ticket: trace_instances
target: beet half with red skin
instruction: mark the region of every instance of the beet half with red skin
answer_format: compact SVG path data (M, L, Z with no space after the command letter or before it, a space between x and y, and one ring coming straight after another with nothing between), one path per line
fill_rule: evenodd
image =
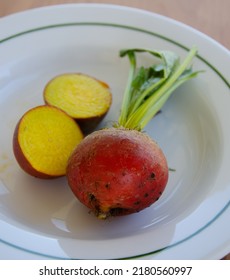
M95 213L98 218L106 218L109 216L116 216L125 215L138 212L148 207L158 200L165 188L168 180L168 167L166 159L160 147L147 135L136 130L132 130L121 128L108 128L93 133L87 136L75 149L69 160L67 168L67 175L68 183L73 192L78 199Z

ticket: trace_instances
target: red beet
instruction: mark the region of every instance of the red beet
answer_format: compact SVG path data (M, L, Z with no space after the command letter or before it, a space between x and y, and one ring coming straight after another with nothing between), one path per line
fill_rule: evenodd
M157 144L149 137L145 134L135 130L131 130L115 128L111 128L95 132L85 138L76 149L70 159L67 170L69 184L73 192L81 202L94 211L98 217L103 218L108 216L123 215L138 212L154 203L161 195L167 183L168 177L168 168L165 156Z
M121 56L128 55L130 62L130 69L128 81L124 94L120 117L116 128L111 128L98 131L93 133L85 138L77 147L70 158L67 169L67 177L69 185L76 196L84 205L93 210L96 215L100 218L105 218L109 216L113 216L129 214L140 211L151 205L159 198L166 186L168 179L168 168L165 156L157 144L149 137L141 131L152 118L163 106L171 94L176 88L187 80L196 76L198 72L193 73L190 66L188 70L187 67L196 53L196 49L192 48L184 62L180 65L178 56L171 52L165 51L154 51L138 49L126 50L121 52ZM153 65L149 68L141 67L138 71L136 68L135 52L146 52L157 57L163 59L161 64Z

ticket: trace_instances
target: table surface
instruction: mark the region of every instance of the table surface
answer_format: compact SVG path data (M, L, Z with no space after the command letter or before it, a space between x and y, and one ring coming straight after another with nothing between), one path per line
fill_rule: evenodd
M152 1L148 0L109 0L105 1L99 0L93 1L53 0L20 0L16 1L12 0L4 1L0 0L0 17L21 11L38 7L60 4L75 3L100 3L115 4L132 7L143 9L163 15L177 20L193 27L211 37L228 49L230 48L230 19L229 15L230 7L230 0L162 0L156 0ZM230 260L230 254L223 258Z

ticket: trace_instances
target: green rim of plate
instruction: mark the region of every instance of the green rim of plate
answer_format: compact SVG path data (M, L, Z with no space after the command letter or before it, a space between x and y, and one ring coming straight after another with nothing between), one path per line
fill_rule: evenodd
M189 48L182 44L172 39L157 33L151 31L136 27L126 25L110 23L100 22L72 22L70 23L65 23L50 25L43 26L31 29L26 30L22 32L17 33L7 37L0 40L0 44L4 43L19 37L27 34L45 30L56 28L62 28L74 26L95 26L110 27L130 30L138 32L147 34L151 36L157 37L163 40L171 43L189 52ZM133 256L128 256L124 258L118 258L121 259L134 259L149 256L167 250L176 246L192 238L204 230L217 220L228 208L230 205L230 199L225 206L209 221L202 227L190 235L185 238L170 245L157 250ZM70 258L59 257L41 253L24 248L10 243L1 239L0 240L2 243L17 249L30 253L54 259L68 259ZM203 57L197 54L197 58L203 62L217 74L222 81L226 84L228 88L230 88L230 84L221 72L208 61Z
M111 23L97 22L72 22L70 23L66 23L50 25L43 26L36 28L31 29L11 35L11 36L4 38L0 40L0 44L24 35L35 32L49 29L54 28L59 28L75 26L101 26L118 28L122 29L126 29L135 31L151 35L157 37L173 44L189 52L189 48L178 42L172 39L152 31L146 30L141 28L125 25ZM230 82L223 76L221 72L220 72L209 62L204 58L198 54L197 57L213 70L223 81L230 89Z

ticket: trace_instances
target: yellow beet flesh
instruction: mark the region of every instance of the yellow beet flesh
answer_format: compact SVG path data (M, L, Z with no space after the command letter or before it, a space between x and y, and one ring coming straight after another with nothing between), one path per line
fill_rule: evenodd
M16 158L20 166L28 173L37 177L43 177L47 176L54 177L65 175L66 171L67 162L75 147L79 144L83 137L81 130L75 121L64 112L54 107L48 106L39 106L26 112L19 122L15 130L13 147Z
M56 77L49 82L45 88L44 95L45 102L50 105L55 106L63 110L75 119L83 119L95 117L104 115L109 109L111 104L111 94L108 85L98 80L87 75L79 74L64 74Z

